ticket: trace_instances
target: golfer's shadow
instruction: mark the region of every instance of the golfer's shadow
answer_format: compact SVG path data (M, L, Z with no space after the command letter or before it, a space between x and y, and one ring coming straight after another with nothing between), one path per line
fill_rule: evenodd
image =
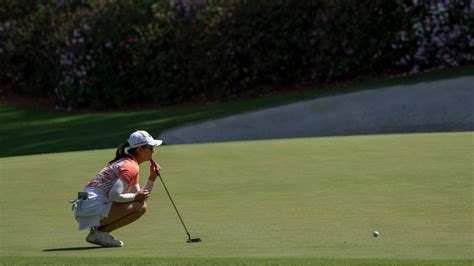
M88 246L86 247L76 247L58 248L48 249L44 249L43 252L63 251L73 251L88 250L95 249L106 248L108 247L96 246Z

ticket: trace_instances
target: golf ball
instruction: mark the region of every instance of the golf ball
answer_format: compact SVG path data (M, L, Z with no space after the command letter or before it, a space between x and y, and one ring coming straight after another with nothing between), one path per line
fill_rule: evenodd
M373 236L376 237L380 236L380 233L377 231L373 231Z

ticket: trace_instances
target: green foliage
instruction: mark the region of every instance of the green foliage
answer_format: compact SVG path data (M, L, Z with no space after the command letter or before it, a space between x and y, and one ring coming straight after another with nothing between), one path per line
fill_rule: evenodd
M225 99L232 99L238 96L259 96L280 85L331 83L366 77L436 68L445 68L471 64L474 60L472 52L474 37L468 28L473 24L472 7L467 0L455 1L345 1L341 0L279 1L156 0L92 1L62 1L47 3L36 1L30 6L24 7L15 1L7 0L0 10L3 21L0 25L0 46L2 92L55 95L58 105L69 108L103 108L132 104L153 103L164 104Z
M393 34L401 27L399 19L403 19L402 11L395 1L340 1L328 1L328 6L315 18L310 36L310 55L311 74L310 81L331 82L378 74L383 74L393 70L392 66L393 55L389 49Z

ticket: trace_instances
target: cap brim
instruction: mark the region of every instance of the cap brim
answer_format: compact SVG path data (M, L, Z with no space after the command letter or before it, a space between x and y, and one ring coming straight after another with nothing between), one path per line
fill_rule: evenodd
M164 142L161 140L154 140L150 143L147 144L152 146L156 147L159 146Z

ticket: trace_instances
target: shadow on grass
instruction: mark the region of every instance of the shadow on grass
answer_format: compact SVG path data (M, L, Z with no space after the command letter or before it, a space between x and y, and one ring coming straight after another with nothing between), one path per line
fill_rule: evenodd
M97 249L108 248L110 247L94 246L89 246L87 247L76 247L58 248L48 249L44 249L43 252L64 251L73 251L88 250Z
M113 149L123 142L133 131L140 129L147 131L158 139L161 132L171 128L189 123L194 123L249 111L253 111L299 101L331 96L398 85L409 85L421 82L474 75L474 66L468 66L462 68L439 72L423 73L413 76L362 81L355 81L350 84L335 85L321 88L315 85L303 90L290 92L278 93L268 97L256 97L227 102L204 105L185 105L170 107L156 107L156 109L132 110L125 110L113 112L83 112L62 113L42 111L32 108L11 106L0 101L0 133L2 144L0 151L0 158L5 157L34 154L103 149Z

